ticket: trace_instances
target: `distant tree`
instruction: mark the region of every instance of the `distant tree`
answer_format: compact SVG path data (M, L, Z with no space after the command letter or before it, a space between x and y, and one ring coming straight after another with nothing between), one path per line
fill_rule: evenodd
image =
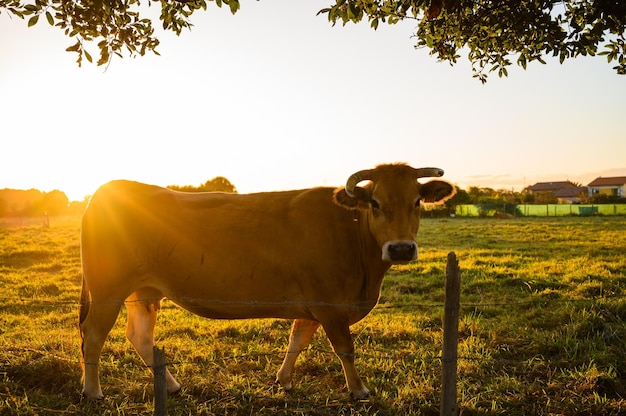
M522 192L521 195L521 199L523 203L527 204L531 204L535 203L535 196L532 192L527 189L529 188L525 188Z
M558 203L558 197L552 192L534 192L534 203L537 204L554 204Z
M495 203L494 201L496 192L494 189L487 187L483 187L471 186L468 191L471 198L471 202L474 204L486 204Z
M39 204L38 214L42 214L46 213L50 215L63 215L67 214L69 205L69 200L65 193L58 190L54 190L43 194L42 199Z
M507 67L514 61L525 70L531 61L545 62L544 57L552 55L562 61L584 55L604 55L609 63L614 61L618 64L613 67L618 74L626 74L626 1L620 0L330 0L331 6L321 10L333 24L368 20L372 28L376 29L380 23L394 24L405 19L414 20L416 24L416 47L429 49L431 55L455 65L461 51L466 52L472 64L475 77L485 83L488 72L496 71L500 77L508 75ZM125 50L132 56L143 55L148 51L156 52L159 42L154 33L153 23L144 6L154 6L159 8L163 28L179 35L183 29L192 27L190 19L195 11L207 8L207 0L162 0L143 2L139 0L21 0L0 0L0 10L22 18L28 18L28 26L33 26L43 19L77 41L66 50L78 54L77 64L82 64L83 57L91 63L93 58L86 50L86 42L96 42L99 52L98 65L107 64L114 55L121 56ZM217 6L227 5L234 14L240 7L240 0L214 0Z
M437 205L430 207L427 212L429 216L434 217L446 217L456 212L456 208L458 205L467 204L471 203L471 198L467 192L459 187L455 185L456 191L455 195L451 198L445 201L444 205Z
M473 186L469 188L468 194L473 204L519 204L522 200L523 196L521 193L511 190L501 189L497 190L487 187L479 187Z
M41 191L34 189L26 190L4 189L0 189L0 198L5 201L5 207L4 216L29 216L36 215L37 208L39 205L43 197L43 193Z
M522 194L513 190L501 189L500 189L496 191L497 195L497 197L501 199L504 203L511 204L517 204L521 203L522 198Z
M69 202L68 198L64 192L57 190L45 192L35 189L26 190L2 189L0 192L0 216L40 216L45 214L46 212L50 215L64 215L68 213Z
M68 207L68 214L73 215L79 215L83 213L88 204L90 197L88 196L83 199L83 201L71 201Z
M168 185L167 188L174 190L186 192L217 192L238 193L235 187L227 178L220 176L214 178L205 182L197 187L190 185L178 186L180 185Z
M456 192L454 196L446 201L445 205L450 208L451 212L454 212L454 207L464 204L468 204L472 203L472 198L467 191L464 190L457 186L456 187Z
M470 186L468 190L468 195L469 195L471 199L471 203L477 203L481 193L481 188L476 186Z
M205 182L200 188L205 192L214 191L233 193L238 193L235 187L226 177L218 176L214 178Z

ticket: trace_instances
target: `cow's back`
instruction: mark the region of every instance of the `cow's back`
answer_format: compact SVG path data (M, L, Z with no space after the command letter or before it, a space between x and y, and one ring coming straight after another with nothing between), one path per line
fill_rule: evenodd
M155 210L163 210L165 205L171 205L171 198L165 189L155 186L129 181L118 180L110 182L100 187L91 198L83 216L81 230L81 241L83 253L95 246L100 245L131 244L134 239L141 238L142 234L138 231L150 222L150 217L154 218L159 215Z

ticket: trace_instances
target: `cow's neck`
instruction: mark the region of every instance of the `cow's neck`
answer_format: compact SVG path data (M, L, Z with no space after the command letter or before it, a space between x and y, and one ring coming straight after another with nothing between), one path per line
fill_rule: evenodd
M355 218L357 229L361 270L362 276L362 285L360 293L361 298L370 302L374 302L373 307L378 300L383 279L391 264L382 260L382 250L371 232L369 226L369 219L366 211L357 211Z

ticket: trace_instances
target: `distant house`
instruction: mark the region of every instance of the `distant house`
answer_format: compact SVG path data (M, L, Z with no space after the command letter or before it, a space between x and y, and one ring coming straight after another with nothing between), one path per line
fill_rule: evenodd
M588 184L589 196L604 194L609 196L626 197L625 187L626 189L626 176L622 176L620 177L600 177L595 179Z
M556 197L560 203L580 203L580 198L587 195L588 191L588 187L581 187L569 181L559 181L555 182L540 182L527 188L527 191L539 197Z

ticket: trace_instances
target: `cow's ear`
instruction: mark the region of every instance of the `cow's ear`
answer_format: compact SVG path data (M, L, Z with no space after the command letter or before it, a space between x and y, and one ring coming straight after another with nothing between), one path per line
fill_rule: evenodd
M433 180L421 185L420 190L420 194L424 202L433 203L440 203L444 202L453 196L456 192L456 188L451 184L447 182L438 180Z
M370 206L368 202L369 200L369 192L365 189L357 186L354 190L354 197L349 196L346 192L344 188L338 188L334 191L333 196L333 201L338 205L350 210L361 209L368 209Z

